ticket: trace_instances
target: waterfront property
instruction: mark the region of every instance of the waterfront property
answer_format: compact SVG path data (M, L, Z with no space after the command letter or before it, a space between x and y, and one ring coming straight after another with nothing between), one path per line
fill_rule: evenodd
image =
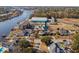
M31 21L30 19L31 23L35 26L35 30L36 28L44 30L48 30L48 24L47 26L48 20L46 17L32 17Z
M79 47L79 42L78 44L79 38L79 27L78 25L79 21L78 19L62 18L66 16L62 14L61 15L61 12L56 9L53 13L48 10L42 10L45 11L44 14L42 12L42 11L38 13L40 16L36 16L33 14L31 15L31 12L24 9L23 10L23 14L10 20L3 22L0 23L1 24L0 27L0 34L4 33L5 34L6 34L5 31L9 33L8 34L7 36L3 35L2 38L3 36L3 40L0 41L0 53L6 52L11 53L64 53L79 52L78 49L79 51L78 45ZM13 15L17 14L16 13L15 11ZM35 10L32 11L34 11L33 13L35 12ZM44 17L42 16L41 15L44 15ZM59 14L60 16L60 17L58 16ZM66 17L68 17L67 14ZM1 27L2 25L4 26L2 27ZM58 13L59 11L60 13ZM1 31L2 30L4 31Z
M12 28L13 28L17 25L20 25L16 23L20 22L24 20L28 20L29 16L31 15L31 11L29 10L24 10L22 14L23 15L21 15L17 17L15 17L7 21L1 22L0 23L0 39L3 37L1 37L3 34L8 35L9 35L10 32Z

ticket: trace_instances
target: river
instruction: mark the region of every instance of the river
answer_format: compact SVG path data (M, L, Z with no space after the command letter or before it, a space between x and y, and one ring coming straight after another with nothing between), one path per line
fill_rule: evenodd
M10 33L11 29L17 25L19 25L17 23L22 21L28 19L31 14L32 14L31 10L24 10L22 14L20 16L16 17L15 17L11 19L5 20L7 21L0 22L0 38L1 38L3 34L8 35Z

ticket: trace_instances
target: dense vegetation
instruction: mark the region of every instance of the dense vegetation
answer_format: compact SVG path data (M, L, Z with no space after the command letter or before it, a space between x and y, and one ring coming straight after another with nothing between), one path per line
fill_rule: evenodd
M43 17L48 15L46 14L49 14L54 17L61 18L79 18L79 8L77 7L37 7L39 8L35 9L33 16L42 16Z
M79 53L79 33L77 33L73 36L73 40L72 49L75 53Z
M0 21L4 21L8 19L10 19L16 16L19 16L22 12L21 11L14 8L8 7L0 7Z
M50 40L53 39L49 36L42 36L41 39L42 43L43 42L48 46L52 43L54 43Z

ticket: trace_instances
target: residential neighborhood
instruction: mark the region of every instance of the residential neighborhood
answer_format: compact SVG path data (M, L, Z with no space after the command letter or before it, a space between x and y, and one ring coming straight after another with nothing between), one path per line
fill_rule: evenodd
M75 7L77 8L66 7L62 8L64 7L59 8L55 7L35 7L31 8L31 7L28 9L24 7L25 8L19 7L17 7L14 9L18 8L22 10L23 11L22 15L20 15L16 17L13 18L15 19L7 20L5 21L7 25L2 24L5 26L6 29L6 25L8 27L8 26L12 28L8 29L7 27L7 29L2 32L5 32L1 37L0 42L0 53L78 53L79 51L79 8ZM7 32L4 31L10 32L6 35L5 33ZM12 23L9 22L11 21ZM0 25L2 25L1 23ZM2 30L1 28L0 30ZM10 31L7 31L8 30Z

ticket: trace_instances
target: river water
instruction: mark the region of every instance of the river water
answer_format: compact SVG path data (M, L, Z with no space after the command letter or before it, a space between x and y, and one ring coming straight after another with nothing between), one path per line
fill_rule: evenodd
M24 10L22 15L18 16L19 17L15 17L6 21L0 22L0 39L3 34L8 35L10 33L11 29L17 25L19 25L17 23L22 21L28 19L32 12L30 11L32 10Z

